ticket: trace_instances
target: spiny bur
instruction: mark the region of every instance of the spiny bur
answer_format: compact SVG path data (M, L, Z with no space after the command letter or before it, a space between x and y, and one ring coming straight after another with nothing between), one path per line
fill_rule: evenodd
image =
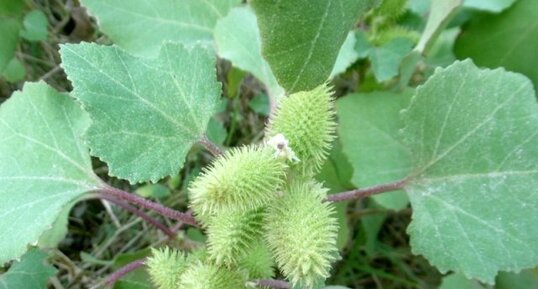
M181 275L188 265L184 254L177 250L166 247L161 249L152 249L152 256L147 259L146 264L153 283L160 289L175 289Z
M246 270L248 274L249 279L269 279L274 277L274 262L270 251L266 244L260 240L251 248L248 254L241 259L238 264L238 268Z
M175 288L188 289L241 289L245 288L246 280L242 274L230 270L226 268L200 262L195 262L197 263L190 264L188 269L182 274L180 279Z
M326 196L326 190L320 184L313 181L307 182L294 182L284 191L284 195L269 206L266 219L267 223L266 239L280 269L285 276L295 285L311 288L328 278L332 262L338 258L338 251L336 246L337 230L337 221L334 216L334 210L331 204L322 201Z
M275 197L275 193L283 184L287 167L284 159L275 156L275 152L273 148L266 146L246 146L239 148L231 149L222 156L216 159L192 184L190 188L191 207L203 223L210 216L227 210L244 211L256 209L266 204Z
M256 245L256 241L262 236L263 230L264 209L257 209L244 212L236 211L223 212L210 219L207 226L208 246L208 251L210 255L210 259L214 261L216 265L223 265L231 267L237 264L239 260L245 256Z
M281 101L275 113L272 117L266 134L268 138L281 134L288 140L291 148L297 157L299 161L297 165L301 171L311 174L317 173L326 159L334 137L336 125L335 120L334 101L329 87L325 84L310 91L299 92L291 95Z

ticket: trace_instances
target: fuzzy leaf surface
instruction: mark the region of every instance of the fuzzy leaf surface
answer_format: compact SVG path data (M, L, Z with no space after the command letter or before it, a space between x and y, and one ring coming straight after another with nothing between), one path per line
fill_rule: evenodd
M83 5L89 9L90 14L96 17L102 31L115 43L132 53L149 57L158 55L159 49L164 41L170 41L188 44L194 44L198 42L204 42L210 44L213 39L213 29L218 19L224 17L232 7L239 4L241 0L154 0L150 1L144 0L82 0Z
M400 110L408 106L413 90L406 90L405 93L399 94L388 92L379 92L355 94L349 95L337 101L337 113L339 121L339 134L343 149L353 167L352 183L358 187L366 187L396 181L407 176L411 168L411 158L409 150L402 142L398 132L403 126L400 117ZM404 207L409 203L404 191L390 193L373 196L376 201L385 207L397 210Z
M256 13L261 33L263 54L270 65L278 81L288 93L313 89L327 80L332 70L340 48L344 42L349 31L359 18L359 17L375 0L336 0L332 1L320 0L294 0L284 1L262 0L253 0L251 3Z
M250 8L246 7L233 8L228 15L218 21L215 30L215 39L219 56L228 60L235 66L243 70L251 73L265 85L269 94L279 97L284 95L284 90L278 83L267 61L262 57L261 46L261 39L255 14Z
M469 57L478 65L492 68L499 67L504 67L509 70L525 74L533 81L535 87L538 87L538 70L533 60L537 57L538 45L538 6L535 0L519 0L513 6L502 13L497 15L488 14L473 20L456 41L455 50L456 56L461 59Z
M423 255L442 272L452 270L487 283L493 283L498 271L514 271L535 266L538 262L538 227L535 222L538 217L538 107L531 82L524 76L499 69L493 70L479 70L469 59L436 71L432 77L418 89L403 117L405 126L402 135L413 156L414 171L406 188L413 208L413 220L408 229L414 253Z
M50 229L64 206L85 192L99 188L99 181L92 171L89 153L81 137L89 124L89 119L76 102L66 95L57 92L43 83L27 83L21 92L16 92L0 108L0 172L0 231L0 264L12 259L20 257L26 250L28 244L37 242L44 231Z
M52 266L46 263L47 254L36 249L32 249L23 256L19 262L14 263L10 269L0 277L0 289L40 288L46 288L47 286L48 279L56 274L57 270Z
M73 93L83 104L93 121L87 133L88 140L92 153L108 163L112 175L128 180L132 183L146 181L155 181L178 172L190 147L205 133L208 123L215 110L217 100L220 95L220 86L216 78L214 53L200 45L187 48L180 44L165 44L158 57L154 59L137 58L114 46L102 46L87 43L77 45L62 45L61 50L63 66L74 86Z

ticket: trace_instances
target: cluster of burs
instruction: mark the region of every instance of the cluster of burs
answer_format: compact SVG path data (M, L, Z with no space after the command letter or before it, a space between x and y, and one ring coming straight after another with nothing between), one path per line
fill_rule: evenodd
M338 228L332 204L324 201L327 191L314 177L326 159L334 138L336 124L333 98L326 84L307 92L298 92L281 100L267 127L265 140L262 144L250 145L232 149L220 156L193 181L189 190L190 207L207 235L206 247L184 252L171 248L154 249L147 263L151 277L159 289L215 288L222 289L253 288L252 280L274 278L278 269L294 288L316 288L323 285L335 260L339 257L336 242Z

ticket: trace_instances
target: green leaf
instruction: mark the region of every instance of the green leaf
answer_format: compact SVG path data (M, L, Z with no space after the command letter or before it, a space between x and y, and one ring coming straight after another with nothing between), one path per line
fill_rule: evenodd
M143 56L152 57L157 55L163 42L168 41L179 42L190 45L201 42L211 44L213 37L213 29L218 19L226 15L231 7L240 4L241 0L184 0L180 1L174 0L132 0L128 1L120 0L82 0L82 2L98 20L101 29L113 42L132 53Z
M101 46L94 44L85 43L77 45L67 44L61 46L62 64L74 87L73 93L83 104L94 121L86 134L92 153L108 163L110 174L128 180L133 183L150 180L154 182L164 177L178 173L191 146L205 133L209 120L214 112L220 92L220 85L216 80L215 58L214 54L201 46L194 46L187 48L179 44L165 44L158 57L154 59L137 58L114 46Z
M332 70L340 48L344 42L349 31L356 22L361 14L375 1L371 0L336 0L332 1L320 0L293 0L283 1L261 0L253 0L251 3L258 17L258 23L261 30L263 54L270 65L278 81L288 93L313 89L327 80Z
M447 276L443 277L441 287L440 285L439 289L484 289L486 288L479 283L479 282L472 280L467 279L464 275L460 274L452 274Z
M377 80L381 82L388 80L398 75L400 64L407 54L412 50L413 42L406 38L397 38L380 47L374 47L369 52L369 57L371 61L374 74Z
M354 169L351 181L356 187L366 187L399 180L407 176L411 167L411 157L408 149L401 141L398 132L403 126L399 112L408 105L413 90L406 90L405 93L399 94L388 92L377 92L365 94L353 94L339 99L336 104L339 123L339 133L345 155L347 155ZM402 191L378 195L373 197L382 206L396 210L404 208L408 202L406 194Z
M531 82L524 76L499 69L493 70L479 70L469 59L438 70L425 84L419 87L408 108L403 115L405 127L401 133L413 156L414 170L406 187L413 209L413 220L408 229L414 253L423 255L442 272L452 270L488 283L492 283L498 271L516 271L538 265L538 227L535 220L538 216L537 182L538 178L538 108Z
M83 193L98 188L100 183L92 171L89 154L81 136L89 123L89 119L76 102L66 95L57 92L43 83L27 83L22 92L15 92L0 108L0 182L0 231L0 264L12 259L20 257L26 250L27 244L36 243L43 232L50 228L64 206Z
M46 40L48 33L47 29L48 21L45 14L40 10L34 10L25 15L23 22L23 29L20 35L24 38L30 41L39 41Z
M464 0L463 6L468 8L472 8L496 13L500 12L514 4L517 0Z
M512 273L502 272L498 275L496 280L495 289L519 289L538 288L538 269L533 269L531 270L525 270L518 273Z
M254 12L248 7L233 8L228 15L218 21L215 30L215 39L219 56L230 61L235 66L252 74L266 86L268 93L276 98L278 98L284 95L284 90L279 85L267 61L262 57L261 46L261 39L259 33L258 26Z
M32 249L22 256L21 260L13 264L9 270L0 277L0 289L13 289L30 288L34 289L42 288L46 288L48 279L56 274L57 270L52 266L46 263L47 254L36 249Z
M2 35L2 39L0 42L0 72L3 72L6 67L13 58L14 58L19 38L19 32L20 26L19 22L15 19L3 19L0 16L0 35Z
M257 94L249 103L249 107L254 111L264 116L269 116L270 112L270 102L268 96L263 94Z
M346 39L341 47L330 75L330 79L331 78L346 71L348 67L349 67L359 58L359 54L355 48L357 40L355 31L350 31L347 36Z
M65 205L56 219L49 230L45 231L40 237L38 241L38 248L53 248L57 247L60 242L64 239L68 232L68 227L69 215L71 210L75 204L77 200L73 200L70 204Z
M5 68L4 73L3 71L2 75L7 81L12 82L12 83L17 82L25 78L26 74L26 70L24 66L18 59L14 57L8 64Z
M462 5L462 0L432 0L431 8L427 23L418 44L415 48L418 51L423 54L427 52L432 44L434 43L438 36L452 18L456 13L458 8Z
M170 189L167 187L161 184L148 184L135 189L135 193L145 198L147 198L162 199L171 195Z
M455 49L456 56L461 59L469 57L478 65L492 68L499 67L504 67L509 70L525 74L531 79L536 87L538 87L538 70L534 61L538 47L538 7L535 0L519 0L513 7L498 15L486 15L474 19L468 26L460 36L456 42Z

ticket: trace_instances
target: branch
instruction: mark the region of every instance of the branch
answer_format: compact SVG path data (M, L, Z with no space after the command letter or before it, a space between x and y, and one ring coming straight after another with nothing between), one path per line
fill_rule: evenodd
M125 275L132 271L133 271L140 267L144 265L145 259L146 258L142 258L129 263L113 273L107 277L105 284L107 285L111 285L112 288L114 284L114 283Z
M282 289L290 289L291 285L287 282L282 280L268 279L257 279L250 282L253 282L256 286L271 287L269 288Z
M126 202L121 200L116 199L104 194L99 194L98 197L108 201L128 211L141 218L146 222L151 224L160 230L167 235L170 239L174 239L176 236L173 231L155 219L148 215L144 212L130 205Z
M136 204L143 208L152 210L160 214L169 218L174 219L193 226L199 227L199 225L191 214L184 213L167 207L158 203L150 201L146 199L131 193L110 186L106 185L100 190L101 194L126 201L131 203Z
M399 181L391 183L374 186L361 189L358 189L339 193L327 196L324 202L338 202L342 201L355 200L365 198L374 195L387 192L394 191L401 189L405 186L408 180L407 178L406 178Z
M218 157L218 156L223 154L223 152L221 148L210 140L208 138L205 134L199 141L199 143L203 145L214 157Z

